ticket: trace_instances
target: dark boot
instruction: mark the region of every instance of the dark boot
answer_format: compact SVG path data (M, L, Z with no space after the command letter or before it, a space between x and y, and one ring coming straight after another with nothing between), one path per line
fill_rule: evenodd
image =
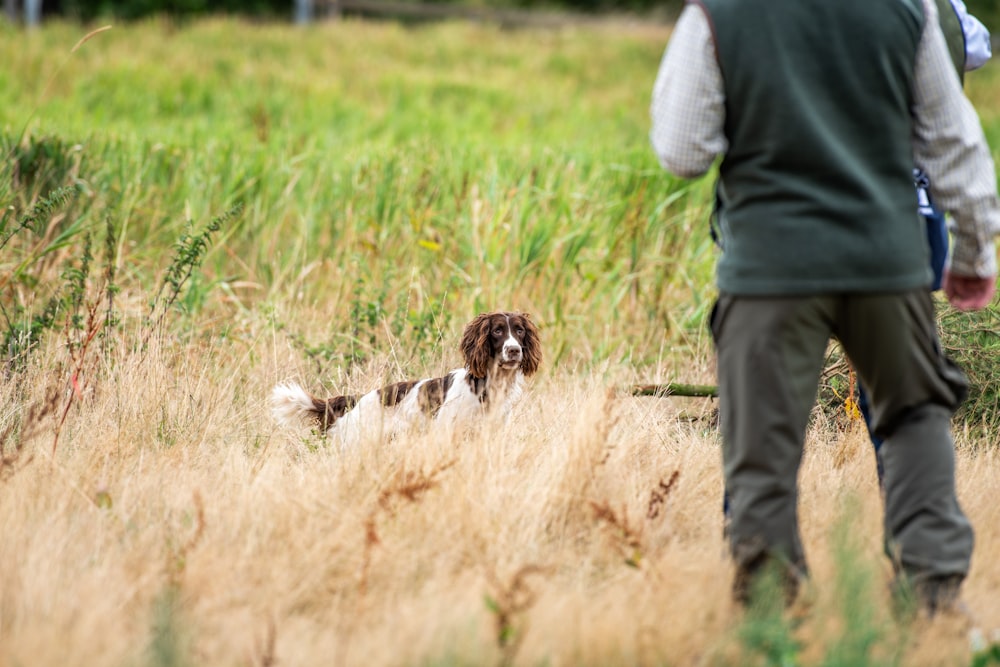
M737 564L732 590L734 601L745 607L753 603L774 597L775 588L780 592L780 598L786 608L793 604L806 577L805 564L797 565L785 559L766 553L762 553L750 562Z
M911 578L899 578L894 582L892 591L897 615L910 616L921 610L931 618L938 614L961 610L960 591L964 576L960 575L938 575L936 576L919 576Z

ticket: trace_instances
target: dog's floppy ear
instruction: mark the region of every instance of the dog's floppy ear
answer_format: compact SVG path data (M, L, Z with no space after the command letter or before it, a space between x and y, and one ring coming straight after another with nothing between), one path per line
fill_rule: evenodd
M529 314L523 313L521 315L525 325L525 337L522 346L523 355L521 369L525 376L529 376L535 373L540 365L542 360L542 352L539 332L536 326L531 320Z
M490 332L490 314L486 313L478 316L465 327L461 343L461 348L465 362L465 366L473 377L480 378L486 377L491 361L489 338Z

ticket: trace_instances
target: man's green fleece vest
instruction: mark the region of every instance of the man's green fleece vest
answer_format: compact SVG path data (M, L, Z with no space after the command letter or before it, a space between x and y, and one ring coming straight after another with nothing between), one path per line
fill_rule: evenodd
M720 166L720 224L724 249L718 265L718 284L721 291L744 295L791 295L901 291L929 286L931 277L924 225L916 211L911 144L914 62L925 20L920 0L700 0L711 25L725 92L725 133L729 147Z

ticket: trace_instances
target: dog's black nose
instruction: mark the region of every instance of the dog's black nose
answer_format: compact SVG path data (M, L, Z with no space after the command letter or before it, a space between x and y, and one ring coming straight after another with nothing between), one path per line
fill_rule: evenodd
M511 346L509 347L505 347L503 351L504 356L508 358L520 358L522 354L522 351L520 347L515 347Z

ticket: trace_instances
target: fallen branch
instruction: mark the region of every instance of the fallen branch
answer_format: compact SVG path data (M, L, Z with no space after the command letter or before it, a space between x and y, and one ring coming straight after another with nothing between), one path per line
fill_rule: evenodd
M718 387L713 385L700 385L670 382L663 384L645 384L633 385L630 389L630 394L634 396L651 396L660 397L673 396L713 398L718 397Z

